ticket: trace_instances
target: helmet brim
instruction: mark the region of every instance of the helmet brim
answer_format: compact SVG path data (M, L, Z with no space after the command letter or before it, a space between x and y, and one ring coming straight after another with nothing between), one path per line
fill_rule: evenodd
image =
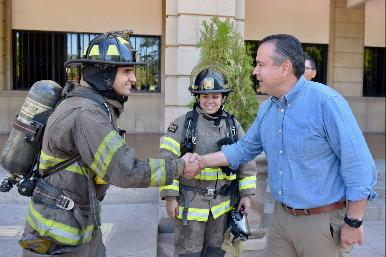
M108 61L98 60L78 59L74 59L65 62L64 65L65 68L69 68L82 66L93 65L101 65L118 66L122 67L123 66L147 66L148 64L144 62L120 62Z
M232 89L222 89L220 90L191 90L189 91L193 94L201 94L216 93L227 93L232 91Z

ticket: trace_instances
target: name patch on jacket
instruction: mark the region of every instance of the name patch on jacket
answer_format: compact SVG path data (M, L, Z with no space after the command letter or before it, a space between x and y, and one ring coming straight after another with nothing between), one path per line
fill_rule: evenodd
M174 133L177 131L178 127L176 124L171 123L168 128L168 131Z

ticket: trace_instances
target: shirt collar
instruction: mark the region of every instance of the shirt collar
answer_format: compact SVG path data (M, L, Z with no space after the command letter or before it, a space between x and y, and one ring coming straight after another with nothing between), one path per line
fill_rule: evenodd
M307 82L303 75L302 75L298 81L296 82L295 86L291 88L291 89L288 93L283 96L283 103L285 104L289 104L294 101L294 100L304 88ZM279 99L273 96L271 96L271 101L276 104L280 104L280 103Z

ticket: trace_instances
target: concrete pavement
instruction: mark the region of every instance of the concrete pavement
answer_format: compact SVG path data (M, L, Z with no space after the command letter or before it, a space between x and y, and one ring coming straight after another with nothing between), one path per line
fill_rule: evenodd
M108 192L102 206L102 228L108 256L113 257L157 257L157 240L160 203L157 189L122 189L111 187ZM20 250L16 241L20 238L29 199L19 195L14 188L11 193L0 193L0 257L7 257L20 256ZM363 246L356 246L349 257L385 257L385 223L384 212L376 214L384 218L380 221L368 221L364 223L365 229L365 242ZM156 156L159 140L159 135L140 135L138 137L130 135L127 140L129 144L135 147L139 156L144 159L147 155ZM383 165L384 172L385 141L384 135L378 136L365 137L368 141L374 157L377 161L377 165ZM164 234L168 239L163 243L164 248L171 250L173 233ZM6 175L0 167L0 180ZM380 182L384 184L384 174ZM5 138L0 136L0 146L2 146L1 139ZM255 255L252 257L261 257Z

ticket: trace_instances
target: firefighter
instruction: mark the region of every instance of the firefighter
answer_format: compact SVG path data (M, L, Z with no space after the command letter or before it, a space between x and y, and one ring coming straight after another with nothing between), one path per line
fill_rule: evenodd
M241 167L237 172L225 167L220 167L201 170L193 179L189 180L183 178L174 180L173 184L160 188L161 199L166 200L167 215L175 221L176 234L175 239L175 250L178 257L217 257L224 256L225 252L221 248L223 241L229 212L235 207L247 214L250 207L250 197L255 194L256 186L256 166L254 162L250 162ZM186 152L194 152L200 155L218 151L222 146L237 141L244 133L238 121L224 110L223 106L231 89L227 82L224 71L218 64L198 65L192 72L189 90L196 99L193 110L175 119L168 128L165 136L161 138L160 147L160 157L172 160L178 158ZM238 193L240 197L239 205L237 198ZM232 190L238 187L238 191Z
M127 146L117 126L117 119L135 81L134 66L142 64L137 61L135 53L128 38L131 33L119 32L110 32L98 36L91 41L83 58L69 61L64 65L67 67L82 66L82 79L79 85L69 92L55 110L48 120L44 134L39 164L39 172L42 178L37 181L28 210L23 237L19 242L23 249L23 256L102 257L106 256L100 228L100 205L109 184L125 188L156 187L171 184L175 177L182 177L184 168L186 178L194 176L195 164L187 161L187 156L174 160L154 159L150 158L146 161L137 160L132 149Z

